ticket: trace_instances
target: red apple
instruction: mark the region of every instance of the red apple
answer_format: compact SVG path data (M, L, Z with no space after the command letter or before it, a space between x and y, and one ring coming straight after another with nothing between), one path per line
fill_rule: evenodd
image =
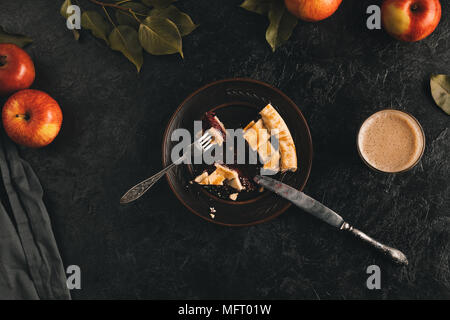
M425 38L433 32L439 23L441 16L441 6L439 0L385 0L382 5L381 12L382 23L385 30L394 37L400 40L412 42L421 40Z
M0 96L5 96L22 89L29 88L35 79L35 68L33 62L28 54L22 49L16 45L12 44L0 44Z
M284 0L286 8L294 15L299 18L306 21L319 21L327 18L333 14L338 8L343 0Z
M58 104L54 99L44 92L30 89L26 89L13 94L6 102L2 111L2 115L3 127L10 138L17 143L26 146L36 148L45 146L52 142L59 132L62 122L62 113Z

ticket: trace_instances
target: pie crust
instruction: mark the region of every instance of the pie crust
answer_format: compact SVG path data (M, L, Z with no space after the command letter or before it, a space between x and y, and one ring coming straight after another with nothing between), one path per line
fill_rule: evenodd
M200 175L196 177L194 181L202 185L223 185L225 182L232 187L238 191L243 191L244 187L240 181L238 172L234 170L224 166L218 163L215 163L216 170L209 174L205 171Z
M274 133L278 136L280 154L281 168L281 172L289 171L293 171L293 172L297 170L297 157L296 148L293 139L289 130L284 120L271 104L268 104L264 109L260 111L260 114L264 123L264 125L272 134Z
M244 129L244 137L251 148L258 151L259 156L264 165L264 169L271 170L277 172L280 170L280 161L281 163L281 171L297 171L297 158L295 145L290 132L286 124L282 118L272 105L268 104L264 109L260 111L261 118L257 122L251 121ZM276 136L278 139L279 151L275 150L270 140L269 142L271 134Z
M222 146L224 140L223 136L221 132L215 128L211 127L208 131L212 137L211 143L216 144L217 144L220 146Z

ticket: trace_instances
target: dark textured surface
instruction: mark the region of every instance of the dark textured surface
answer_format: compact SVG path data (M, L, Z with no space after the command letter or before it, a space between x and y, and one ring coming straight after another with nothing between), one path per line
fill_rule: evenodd
M382 32L365 29L366 7L374 1L346 1L332 18L317 24L300 22L288 44L273 54L264 40L266 19L238 8L239 0L184 0L179 3L201 26L184 41L185 60L177 56L156 57L147 55L140 75L118 52L112 52L100 41L83 32L81 43L76 43L59 14L60 1L28 0L1 0L0 22L7 30L25 33L36 41L27 48L36 64L37 78L33 87L49 92L62 105L64 120L62 132L51 146L40 150L22 149L22 155L32 164L46 192L45 199L65 265L76 264L82 268L82 290L72 292L73 298L306 298L314 299L387 298L450 298L450 219L449 200L450 142L449 117L434 105L429 93L428 78L431 72L450 74L450 1L442 1L443 15L437 30L428 38L418 43L400 43ZM127 187L159 170L163 129L179 103L192 91L209 82L227 77L250 77L267 82L281 89L299 105L310 125L315 152L312 172L305 192L342 214L351 223L378 239L405 251L411 264L402 269L381 258L362 245L293 208L273 221L249 228L228 228L207 223L191 213L180 204L163 181L136 203L121 207L118 200ZM423 125L427 139L426 151L420 165L405 174L388 175L371 172L359 159L354 145L359 124L373 112L388 107L398 108L412 113ZM366 288L366 266L377 263L382 269L382 290L370 291Z

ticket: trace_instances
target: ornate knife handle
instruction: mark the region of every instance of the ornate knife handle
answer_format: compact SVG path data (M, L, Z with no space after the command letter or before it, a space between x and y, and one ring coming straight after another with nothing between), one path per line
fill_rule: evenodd
M120 204L125 204L133 201L139 198L145 193L159 180L165 175L165 173L175 166L179 164L183 161L187 154L184 154L181 158L169 165L159 172L134 186L125 193L120 200Z
M349 223L344 222L341 227L340 230L349 232L350 233L357 238L368 244L376 249L380 252L392 259L396 264L408 265L408 261L405 255L400 251L394 248L385 245L379 242L367 235L361 231L353 227Z

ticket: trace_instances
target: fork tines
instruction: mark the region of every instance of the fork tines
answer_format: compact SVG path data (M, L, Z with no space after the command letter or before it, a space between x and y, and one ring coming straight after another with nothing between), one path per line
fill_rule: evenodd
M203 151L207 151L212 145L212 136L208 133L210 132L205 132L202 137L199 138L198 142L200 146L203 150Z

